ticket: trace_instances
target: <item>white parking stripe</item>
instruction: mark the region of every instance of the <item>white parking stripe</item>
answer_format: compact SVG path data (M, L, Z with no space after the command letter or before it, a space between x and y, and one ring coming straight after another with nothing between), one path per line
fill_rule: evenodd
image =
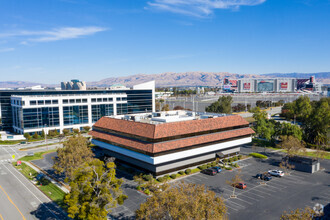
M227 203L226 206L227 207L236 211L240 211L238 209L231 207L231 205Z
M249 202L248 202L237 197L238 198L233 198L234 201L236 199L246 203L250 205L254 204ZM238 194L238 196L239 196L239 195Z
M258 190L255 188L254 188L250 190L255 190L255 191L263 193L269 195L270 196L272 195L268 193L260 190Z
M249 199L251 199L255 201L260 201L257 199L253 198L250 196L248 196L243 193L237 195L242 196L243 196Z
M250 190L245 192L245 194L248 193L250 193L256 196L263 198L266 198L264 196L256 194L257 193L255 193L249 191L252 190L251 188Z
M263 184L262 189L268 190L272 192L276 192L278 191L270 188L268 188L268 185L264 185ZM259 189L261 189L260 187Z
M246 207L242 205L232 201L232 200L229 199L225 201L229 202L234 203L234 204L243 208L244 208Z

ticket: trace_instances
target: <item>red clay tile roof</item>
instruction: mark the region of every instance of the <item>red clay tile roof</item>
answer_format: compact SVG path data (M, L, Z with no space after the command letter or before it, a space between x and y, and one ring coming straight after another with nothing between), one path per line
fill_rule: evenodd
M231 115L228 116L213 118L195 120L176 122L167 123L159 124L151 124L139 122L129 121L107 117L103 117L94 124L94 127L104 128L120 132L153 139L168 137L186 134L218 129L237 126L243 125L247 125L249 123L239 115Z
M122 145L126 146L143 151L151 153L157 153L165 151L177 149L190 146L226 139L236 137L253 134L255 132L250 128L244 128L228 131L218 133L208 134L186 138L151 144L153 143L145 143L120 137L113 135L109 134L105 134L97 131L91 131L90 134L95 138L105 140Z

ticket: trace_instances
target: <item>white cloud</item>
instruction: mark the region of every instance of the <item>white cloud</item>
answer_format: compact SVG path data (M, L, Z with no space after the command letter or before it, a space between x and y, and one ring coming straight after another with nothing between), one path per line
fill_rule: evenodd
M206 17L213 14L214 10L219 9L237 9L241 6L252 6L264 3L267 0L153 0L147 3L148 5L147 9L155 9L180 14L197 17Z
M0 49L0 53L6 52L10 52L15 50L15 48L3 48L5 49Z
M46 42L63 40L72 39L95 34L95 33L107 30L106 28L91 26L89 27L66 27L58 28L47 31L25 31L27 30L22 31L0 34L0 38L17 37L29 37L28 39L24 39L21 43L23 44L27 44L29 42Z

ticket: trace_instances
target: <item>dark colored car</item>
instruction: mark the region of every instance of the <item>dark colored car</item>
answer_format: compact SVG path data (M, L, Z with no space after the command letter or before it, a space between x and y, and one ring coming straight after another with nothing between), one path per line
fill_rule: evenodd
M268 181L272 179L271 175L267 174L258 174L257 173L256 178L263 180Z
M247 186L245 183L241 182L239 183L238 184L237 182L236 187L240 189L245 189Z
M215 175L217 174L217 171L213 169L210 168L205 170L204 169L203 173L214 176Z
M210 168L216 170L217 173L220 173L222 171L221 167L216 166L214 167Z

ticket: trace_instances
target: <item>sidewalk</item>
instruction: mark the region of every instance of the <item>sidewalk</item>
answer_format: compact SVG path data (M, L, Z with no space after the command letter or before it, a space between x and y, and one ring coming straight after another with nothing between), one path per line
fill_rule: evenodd
M45 174L45 178L47 178L49 180L55 185L59 188L64 192L66 193L70 193L70 192L67 188L63 186L57 181L51 178L43 171L34 165L29 162L25 161L21 161L33 169L37 172L39 173L43 173Z

